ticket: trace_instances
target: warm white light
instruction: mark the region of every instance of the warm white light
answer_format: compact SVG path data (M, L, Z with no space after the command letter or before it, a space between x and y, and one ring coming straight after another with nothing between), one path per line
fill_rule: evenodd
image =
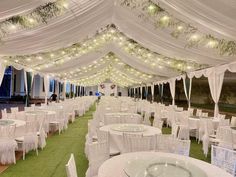
M35 22L35 21L33 18L29 18L28 20L31 24Z
M183 26L179 25L181 26L178 26L177 28L179 31L183 29Z
M65 2L61 5L65 8L68 8L69 4L68 6L68 3Z
M215 40L211 40L207 42L209 43L206 44L207 47L212 48L216 47L218 45L218 41Z
M156 9L156 6L152 4L148 6L148 10L152 12L153 11Z
M16 28L16 27L13 23L10 27L11 30L15 30Z
M197 41L199 39L199 35L198 34L194 34L189 38L193 41Z
M161 20L163 21L167 21L171 18L170 17L166 15L162 17Z

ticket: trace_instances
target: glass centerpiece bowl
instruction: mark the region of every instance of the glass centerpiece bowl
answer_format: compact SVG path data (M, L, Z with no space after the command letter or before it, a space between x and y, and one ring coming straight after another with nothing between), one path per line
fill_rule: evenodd
M134 124L118 124L113 126L112 125L111 130L123 132L144 132L146 129L143 125L137 124L138 125Z
M206 173L201 169L192 163L187 161L168 157L160 157L155 159L155 157L150 157L150 159L146 158L137 158L133 160L127 162L124 169L125 172L128 177L207 177Z

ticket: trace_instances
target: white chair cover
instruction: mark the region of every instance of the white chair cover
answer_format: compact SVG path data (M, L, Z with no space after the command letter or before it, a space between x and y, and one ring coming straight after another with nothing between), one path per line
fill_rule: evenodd
M68 162L65 167L66 167L66 171L67 177L77 177L77 173L76 166L74 158L74 156L72 153Z

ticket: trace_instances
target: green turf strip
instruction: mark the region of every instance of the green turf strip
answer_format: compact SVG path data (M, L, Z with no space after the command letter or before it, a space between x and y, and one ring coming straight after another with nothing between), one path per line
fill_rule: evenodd
M79 177L85 177L85 173L88 167L88 162L85 156L84 152L85 136L87 133L87 124L88 120L92 118L92 114L95 110L95 105L82 117L76 119L74 123L69 125L68 129L60 135L56 134L52 136L47 139L47 145L43 151L39 151L39 156L36 156L35 151L31 152L26 155L26 160L18 160L16 165L12 165L4 172L0 176L1 177L66 177L65 165L69 158L71 153L74 153ZM202 152L202 145L197 143L195 139L192 139L190 156L196 158L206 161L210 162L210 157L205 158ZM163 133L168 134L171 132L171 128L163 128Z

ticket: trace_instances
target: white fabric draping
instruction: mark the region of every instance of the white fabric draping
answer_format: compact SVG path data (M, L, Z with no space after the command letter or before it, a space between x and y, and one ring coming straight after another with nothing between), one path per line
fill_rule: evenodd
M26 95L28 93L28 89L27 76L27 71L24 70L24 77L25 91Z
M11 0L11 3L9 3L9 0L1 0L0 3L0 21L1 21L10 17L17 15L24 14L22 13L27 13L31 11L41 5L44 5L46 2L50 2L50 0L17 0ZM55 1L53 0L51 0L51 1Z
M154 97L154 84L151 84L151 90L152 100Z
M49 91L50 77L47 75L45 75L44 78L44 84L45 98L45 103L47 104L48 95Z
M3 62L4 61L0 60L0 87L5 73L5 69L6 67Z
M218 103L220 96L222 88L224 77L224 72L217 73L214 69L213 71L208 77L208 81L210 89L211 95L215 103L214 116L217 117L219 112Z
M184 90L186 98L187 98L188 104L188 108L192 107L191 106L191 102L190 99L191 101L191 96L192 82L192 78L189 78L189 86L187 87L189 87L187 91L186 75L183 79Z
M63 84L63 97L65 101L66 98L66 81L64 81Z
M143 97L142 93L143 89L142 84L140 88L141 100Z
M199 29L204 32L212 34L220 38L225 38L231 40L236 40L236 22L235 17L236 5L234 0L229 0L225 1L221 0L200 0L196 1L180 0L153 0L156 1L168 11L169 11L176 17L191 24L193 24Z
M169 80L170 92L171 92L172 100L172 105L175 105L175 90L176 80L177 79L173 78Z

